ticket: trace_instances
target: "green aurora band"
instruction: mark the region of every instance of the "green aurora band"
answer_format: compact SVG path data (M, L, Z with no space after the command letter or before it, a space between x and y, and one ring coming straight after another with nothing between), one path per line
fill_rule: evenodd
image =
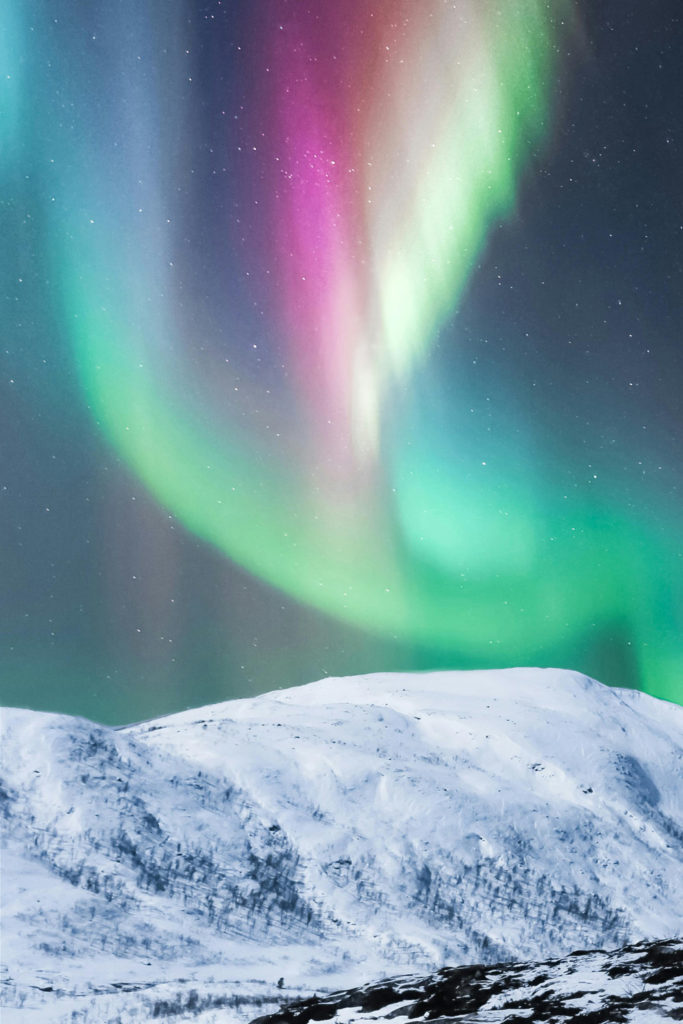
M271 439L247 429L242 412L257 392L245 384L241 403L219 410L186 386L191 370L168 303L175 281L169 264L163 141L154 129L164 80L126 96L130 113L121 115L126 154L110 166L99 134L78 133L63 161L73 169L52 219L53 259L62 283L63 316L71 339L83 394L101 431L157 501L191 531L252 573L300 601L357 627L443 653L443 662L487 665L563 659L607 625L620 624L643 690L683 702L678 610L683 604L678 548L680 531L675 519L652 526L592 484L557 499L544 499L536 482L545 465L522 443L521 423L489 440L488 457L440 392L428 362L437 332L456 311L491 230L513 210L522 172L546 130L559 17L568 6L518 0L497 21L486 4L460 50L444 13L414 35L407 71L391 85L396 104L378 118L367 181L378 199L365 218L370 261L367 318L376 326L348 403L359 411L349 443L376 447L376 461L343 471L340 486L331 485L320 450L295 464ZM131 198L149 213L143 229L127 210ZM446 68L417 87L419 69ZM465 66L457 73L444 57L454 49Z

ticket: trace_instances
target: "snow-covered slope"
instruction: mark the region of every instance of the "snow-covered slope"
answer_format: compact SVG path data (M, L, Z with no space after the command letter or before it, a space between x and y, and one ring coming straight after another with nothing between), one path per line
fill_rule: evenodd
M576 1021L585 1024L658 1024L664 1019L679 1020L683 1019L683 940L636 944L608 953L604 951L577 951L562 959L539 962L446 968L426 978L412 976L390 979L322 997L316 997L283 1006L279 1012L259 1018L254 1024L308 1024L324 1020L336 1024L362 1024L390 1020L397 1024L438 1020L442 1024L539 1024Z
M188 985L273 998L276 979L284 977L285 993L346 986L400 971L430 970L445 964L560 956L572 950L678 935L683 927L683 708L631 691L611 689L574 672L520 669L494 672L377 675L325 681L114 730L76 719L9 709L2 711L2 804L5 816L3 954L8 1002L41 1005L45 988L71 993L81 1008L128 985L159 987L182 977Z

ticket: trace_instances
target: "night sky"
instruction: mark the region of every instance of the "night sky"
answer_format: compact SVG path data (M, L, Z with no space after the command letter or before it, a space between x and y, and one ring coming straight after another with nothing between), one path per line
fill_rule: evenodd
M683 702L683 435L681 85L683 61L681 1L444 0L225 0L221 2L10 0L0 18L0 148L2 382L0 450L0 703L74 713L115 724L334 675L374 671L545 665L582 670L603 681Z

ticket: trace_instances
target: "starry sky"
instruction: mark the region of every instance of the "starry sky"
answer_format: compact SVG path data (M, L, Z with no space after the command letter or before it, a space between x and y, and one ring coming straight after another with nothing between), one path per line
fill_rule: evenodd
M0 702L124 722L333 675L375 671L546 665L581 670L601 680L683 702L683 521L680 514L683 428L681 133L682 19L678 0L625 5L619 0L348 0L343 5L289 0L117 0L103 5L84 0L16 1L0 15L0 152L2 383L0 450Z

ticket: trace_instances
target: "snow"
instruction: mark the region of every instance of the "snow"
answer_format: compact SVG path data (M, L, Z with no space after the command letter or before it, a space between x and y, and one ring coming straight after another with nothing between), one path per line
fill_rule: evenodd
M192 992L279 1002L278 978L284 976L288 994L355 985L386 974L432 970L446 964L561 956L576 948L609 947L678 934L683 920L683 708L638 693L610 688L575 672L516 668L503 671L384 674L335 679L190 711L116 730L77 719L14 709L2 710L2 781L6 822L3 856L3 999L25 1012L85 1013L81 1020L105 1020L111 1009L133 1021L135 1008ZM266 1009L189 1009L192 1019L259 1016Z
M321 1018L337 1024L367 1024L374 1021L423 1022L431 1020L466 1024L491 1024L531 1019L536 1024L551 1024L560 1020L586 1020L648 1024L665 1019L680 1019L683 999L683 940L632 945L616 951L574 952L565 958L548 961L446 969L430 976L391 978L352 989L288 1004L274 1014L259 1019L255 1024L308 1024Z

